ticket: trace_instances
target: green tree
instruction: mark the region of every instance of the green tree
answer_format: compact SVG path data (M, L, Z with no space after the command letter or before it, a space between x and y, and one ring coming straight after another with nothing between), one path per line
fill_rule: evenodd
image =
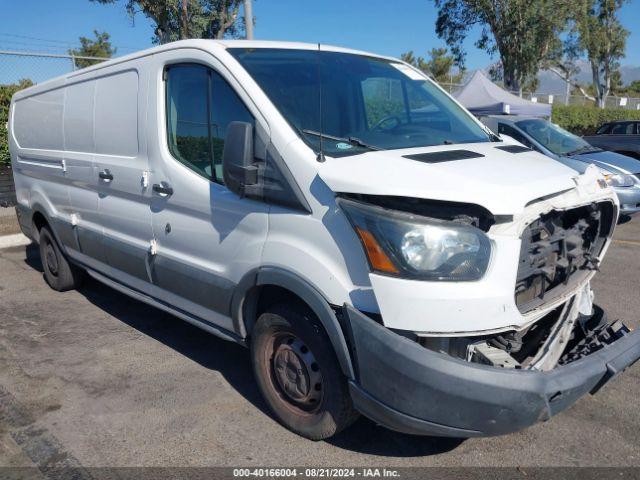
M208 18L207 36L204 38L212 38L221 39L227 36L236 38L244 36L245 28L244 23L244 19L239 16L240 5L244 2L241 0L209 0L204 2Z
M8 119L9 109L12 96L18 91L33 85L33 82L29 79L21 79L18 83L6 85L0 85L0 165L2 165L10 163L10 158L8 146L8 132L6 126Z
M434 0L438 13L436 24L436 31L439 37L445 39L460 66L464 66L465 53L463 49L463 42L471 29L481 27L481 35L475 46L492 54L499 53L505 87L510 90L521 92L526 82L535 78L548 52L557 45L560 33L565 30L568 20L574 15L576 7L573 2L561 0Z
M239 37L244 35L244 20L240 17L239 13L242 0L123 0L128 13L133 20L138 13L142 13L155 24L153 43L162 44L182 39L195 38L210 38ZM90 0L90 1L103 4L116 4L122 0Z
M461 69L454 73L453 69L455 64L455 58L449 54L447 48L433 48L429 53L429 59L427 62L427 67L438 82L443 83L459 83L464 75L464 71Z
M407 51L409 52L402 53L400 57L403 61L415 67L431 77L432 75L428 68L427 63L423 57L416 57L413 51Z
M453 71L455 64L455 58L448 54L447 48L432 48L428 54L430 59L426 60L422 57L416 57L412 51L401 54L401 59L419 69L433 78L440 83L459 83L462 79L465 72L461 69L455 72Z
M622 26L617 17L618 11L627 0L587 0L582 2L582 9L577 19L577 24L580 45L586 52L592 73L592 81L597 107L604 108L606 100L612 89L615 78L615 73L619 68L619 60L624 57L626 42L629 32Z
M625 87L622 80L622 74L619 68L616 68L611 74L611 93L615 95L620 95L625 93Z
M618 93L622 95L626 95L630 97L640 97L640 80L634 80L627 85L619 89Z
M80 44L80 48L76 49L71 49L67 52L74 57L89 57L110 58L116 53L117 49L113 47L110 41L110 35L106 32L101 33L94 29L95 40L85 37L79 37ZM94 60L83 58L74 58L75 65L79 68L83 68L101 62L100 60Z

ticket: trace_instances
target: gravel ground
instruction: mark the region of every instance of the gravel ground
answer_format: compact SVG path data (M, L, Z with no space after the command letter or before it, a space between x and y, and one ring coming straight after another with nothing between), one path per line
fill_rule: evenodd
M640 396L640 364L635 365L593 397L582 398L577 404L547 422L512 435L466 441L409 436L388 431L363 418L350 429L331 440L314 443L294 435L272 420L252 378L248 354L242 347L219 340L187 324L90 280L80 291L58 293L48 288L42 278L39 256L34 247L0 250L0 466L40 466L53 457L61 466L306 466L513 466L640 466L640 416L637 403ZM594 284L596 299L611 314L638 328L640 317L640 219L618 227L615 241Z

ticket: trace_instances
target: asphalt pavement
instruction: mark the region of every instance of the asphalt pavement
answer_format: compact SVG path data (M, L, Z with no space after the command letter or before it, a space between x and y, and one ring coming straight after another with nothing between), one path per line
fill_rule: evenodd
M271 418L252 378L247 350L216 338L152 307L146 306L92 280L79 291L57 293L44 284L37 249L32 246L0 250L0 466L41 466L53 460L62 466L106 467L123 466L393 466L640 466L640 364L636 364L594 396L583 398L567 411L522 432L501 437L460 440L410 436L391 432L362 417L354 426L329 441L311 442L288 431ZM596 300L610 315L638 328L640 317L640 219L619 226L613 244L594 282Z

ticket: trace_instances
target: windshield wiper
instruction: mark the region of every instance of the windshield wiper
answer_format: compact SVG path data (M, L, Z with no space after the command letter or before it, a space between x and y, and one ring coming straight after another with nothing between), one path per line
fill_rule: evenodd
M368 149L371 150L383 150L382 148L370 145L364 142L356 137L339 137L321 133L313 130L303 129L302 132L306 134L331 140L340 141L350 144L350 145Z

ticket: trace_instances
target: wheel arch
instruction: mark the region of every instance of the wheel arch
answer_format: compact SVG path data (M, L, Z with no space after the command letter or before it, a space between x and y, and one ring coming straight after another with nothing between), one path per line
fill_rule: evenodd
M46 204L36 201L31 206L28 215L32 241L39 244L39 233L42 227L47 226L51 232L61 251L68 256L68 245L72 248L77 248L74 244L73 228L70 223L54 213L54 211L46 207Z
M51 219L46 210L40 203L36 203L31 206L31 215L30 222L32 238L37 244L39 241L39 233L44 226L48 226L58 243L60 243L52 223Z
M252 328L260 313L260 307L265 304L264 296L265 292L278 293L287 297L287 301L300 302L314 313L323 326L331 342L343 372L350 380L355 378L351 357L342 328L334 310L330 304L318 290L310 282L296 274L281 268L273 267L262 267L247 274L240 283L232 299L232 316L236 332L243 338L250 336Z

